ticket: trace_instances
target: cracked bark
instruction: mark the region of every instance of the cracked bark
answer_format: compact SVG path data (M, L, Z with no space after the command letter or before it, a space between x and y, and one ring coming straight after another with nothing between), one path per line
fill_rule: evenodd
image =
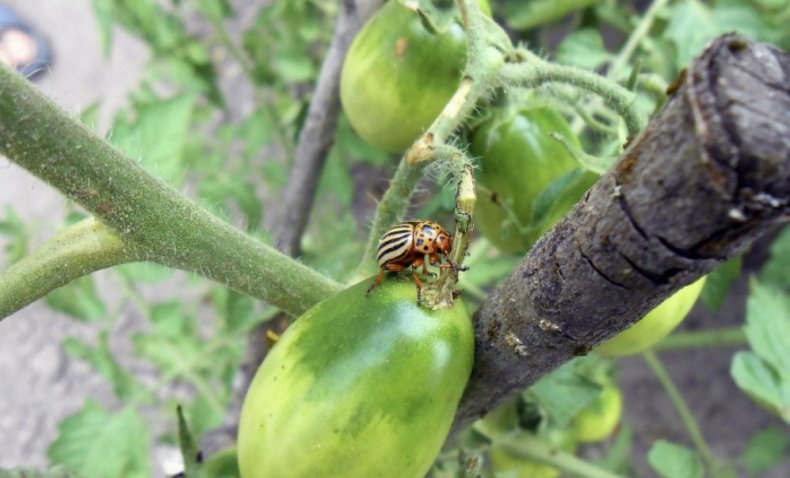
M457 415L454 430L458 430L558 366L620 332L681 287L701 277L723 261L745 250L759 235L790 219L790 56L769 45L755 43L733 34L719 37L692 64L664 108L632 142L618 161L555 228L538 241L521 263L475 314L476 342L475 368Z

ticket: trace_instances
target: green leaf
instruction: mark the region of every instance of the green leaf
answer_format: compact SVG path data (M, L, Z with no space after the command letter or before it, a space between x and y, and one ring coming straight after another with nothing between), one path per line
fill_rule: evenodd
M717 312L720 310L730 291L732 284L740 277L742 269L742 257L737 257L721 264L708 275L701 295L701 299L705 305L710 311Z
M564 195L574 191L581 182L586 180L585 172L581 167L564 174L556 179L543 190L540 193L535 200L532 210L531 226L540 228L543 223L556 203L560 202Z
M76 319L87 322L95 322L107 318L107 312L103 301L97 294L92 276L88 275L79 278L49 293L45 299L48 306L54 310L68 315Z
M6 255L6 263L9 265L15 263L27 254L29 239L29 234L25 225L21 218L17 214L9 205L6 209L6 214L4 219L0 220L0 236L5 236L8 240L4 247Z
M75 472L83 474L88 477L108 477L143 478L151 476L151 466L149 462L150 444L150 432L140 416L131 408L125 408L115 413L105 410L96 400L88 399L81 410L60 422L58 436L49 448L48 457L53 464L60 464Z
M753 280L747 304L745 332L752 352L740 352L734 357L730 371L737 385L755 400L790 423L790 356L787 352L790 341L790 295Z
M777 426L772 426L757 433L750 439L744 452L740 459L743 463L749 476L757 476L769 470L779 464L784 459L790 445L790 439L786 430L784 430Z
M772 243L769 250L770 257L765 263L760 273L760 282L782 288L790 288L790 226L785 226Z
M93 0L94 15L97 21L100 37L101 48L105 58L109 58L112 47L113 33L113 8L112 4L113 0Z
M98 373L110 382L117 397L125 401L141 398L149 403L151 398L146 389L137 381L135 377L121 366L116 360L109 347L107 331L101 331L99 337L99 346L93 347L73 338L66 339L63 344L65 352L70 355L88 362Z
M169 99L143 105L137 108L135 121L130 121L120 117L115 120L111 142L132 158L139 158L142 166L148 171L170 184L176 185L181 183L183 172L182 157L190 132L195 100L193 95L181 95Z
M70 472L63 467L58 466L45 470L37 470L29 468L0 469L0 478L84 478L83 475L79 475L75 473Z
M599 31L597 29L587 28L575 31L565 37L558 47L555 55L558 62L579 67L590 70L594 70L609 61L612 56L606 49Z
M648 453L648 461L652 468L661 476L665 478L704 478L704 468L697 454L688 448L663 440L659 440L653 444Z
M676 53L676 69L685 68L694 56L698 54L707 43L716 36L719 30L714 22L710 9L704 4L696 0L683 0L668 7L669 17L669 22L664 35L671 39L675 45Z
M337 154L330 154L326 162L320 177L318 186L317 195L319 198L329 193L340 201L341 205L345 208L350 208L354 195L355 189L349 166L344 158Z
M773 29L748 2L726 1L716 2L715 6L710 7L698 0L684 0L667 7L669 14L669 21L664 34L674 42L676 51L676 69L685 68L694 57L700 54L709 41L715 37L726 32L735 31L749 36L758 41L771 41Z
M584 359L577 358L544 377L527 390L532 394L546 411L551 419L561 428L567 426L573 418L584 408L598 397L603 389L602 386L590 380L578 372L577 368Z
M198 11L200 11L203 15L216 21L221 21L228 17L232 14L232 10L227 0L195 0L193 3Z

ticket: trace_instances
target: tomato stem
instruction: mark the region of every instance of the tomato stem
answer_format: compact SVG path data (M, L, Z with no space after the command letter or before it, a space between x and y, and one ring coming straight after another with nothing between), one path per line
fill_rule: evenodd
M121 153L45 97L35 86L5 66L0 66L0 138L0 153L50 184L81 205L114 231L124 244L132 246L138 257L170 267L194 272L270 303L292 314L298 314L340 289L339 284L221 220L175 189L148 173L136 162ZM52 287L43 281L38 286Z
M494 35L490 30L495 27L501 31L493 22L488 22L475 0L457 0L463 18L465 31L467 36L467 63L458 88L441 113L423 135L415 141L403 157L395 174L376 211L363 258L357 271L358 276L366 275L375 270L376 265L373 257L380 237L388 228L402 219L407 211L414 188L422 177L424 166L437 158L436 149L444 146L461 124L469 118L479 99L489 92L495 81L495 74L504 61L504 55L489 43L492 38L498 39L502 36Z
M59 232L40 248L9 267L0 277L0 320L28 304L42 297L51 291L81 276L112 266L141 259L140 255L114 231L99 221L89 218L68 227Z
M600 468L557 447L552 446L537 438L527 433L519 433L519 446L514 446L506 435L497 444L509 452L522 458L549 465L569 474L589 478L621 478L621 476L604 469Z
M713 476L724 477L726 472L715 458L712 453L708 444L705 439L697 422L682 395L674 383L671 377L661 361L654 352L648 350L641 353L644 361L653 372L676 410L693 443L706 467Z
M645 125L646 119L634 106L635 95L625 88L595 73L578 68L547 62L526 49L518 49L517 54L517 60L503 66L499 72L499 79L503 85L508 86L531 88L536 88L548 83L564 83L595 94L602 98L606 104L620 115L624 121L630 137L634 137Z
M651 349L656 352L705 347L718 347L737 346L747 344L746 335L741 326L722 328L708 330L685 332L673 334L659 342Z

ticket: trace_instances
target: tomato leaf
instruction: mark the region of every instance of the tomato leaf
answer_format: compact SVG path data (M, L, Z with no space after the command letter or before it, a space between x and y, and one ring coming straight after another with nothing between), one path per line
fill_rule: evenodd
M149 461L150 431L138 413L131 408L124 408L117 412L108 412L94 399L88 399L81 410L60 423L58 436L47 451L51 463L63 465L74 472L90 477L115 477L142 478L151 476L151 466Z
M195 97L191 95L181 95L165 100L161 100L137 107L136 118L132 120L124 116L117 116L113 126L112 143L132 158L139 158L142 166L149 172L170 184L176 185L181 183L184 170L182 160L186 145L194 109Z
M537 227L541 227L552 208L566 194L575 190L576 186L582 183L585 179L585 171L580 168L571 171L560 176L549 184L536 198L532 211L531 226Z
M777 426L772 426L755 434L749 441L745 450L740 458L744 465L749 476L758 476L779 464L784 458L790 446L790 438L784 430Z
M700 297L704 304L710 311L717 312L720 310L730 291L732 285L741 274L742 268L742 261L741 257L737 257L719 265L715 270L708 274L705 285Z
M6 255L6 262L9 266L24 257L27 252L29 239L29 234L24 223L14 210L7 206L5 219L0 219L0 236L5 236L8 240L4 247Z
M677 69L686 67L697 54L716 36L725 32L734 31L747 35L758 41L771 41L775 35L776 31L749 3L735 0L718 2L712 7L698 0L684 0L667 7L669 14L669 22L664 33L676 46L675 65Z
M567 426L577 414L601 394L603 387L591 381L577 372L577 367L583 359L577 358L544 377L527 390L532 394L560 428Z
M764 265L760 273L760 282L773 285L779 287L790 288L790 226L786 226L774 240L770 247L769 253L770 257Z
M51 292L46 296L45 300L48 306L54 310L70 316L78 320L86 322L94 322L102 320L106 317L106 309L103 301L97 294L92 276L83 276Z
M152 398L145 388L137 381L133 375L119 364L110 350L107 331L102 331L99 336L99 343L95 348L74 338L67 338L63 344L65 352L73 357L81 359L92 365L97 372L112 384L113 390L117 397L123 400L130 400L140 398L146 402L150 402Z
M665 478L703 478L704 474L703 466L699 458L696 453L686 447L663 440L659 440L653 444L648 453L648 461L652 468L661 476Z
M556 59L558 62L583 68L593 70L610 60L611 54L606 49L599 31L596 29L588 28L578 30L565 37L558 47L556 53Z
M790 341L790 294L784 294L780 291L753 280L750 294L747 303L745 332L752 352L738 352L733 359L731 373L737 385L755 400L790 423L790 357L787 353L787 345Z

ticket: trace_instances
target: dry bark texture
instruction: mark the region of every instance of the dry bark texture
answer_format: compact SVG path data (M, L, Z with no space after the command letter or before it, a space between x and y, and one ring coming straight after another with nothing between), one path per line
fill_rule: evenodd
M663 109L631 143L619 160L560 223L536 244L515 270L475 314L476 340L475 369L456 418L456 430L483 414L505 398L520 391L556 367L623 330L678 289L704 275L721 262L743 251L752 241L777 224L790 220L790 57L772 46L755 43L736 35L726 35L715 40L689 68Z

